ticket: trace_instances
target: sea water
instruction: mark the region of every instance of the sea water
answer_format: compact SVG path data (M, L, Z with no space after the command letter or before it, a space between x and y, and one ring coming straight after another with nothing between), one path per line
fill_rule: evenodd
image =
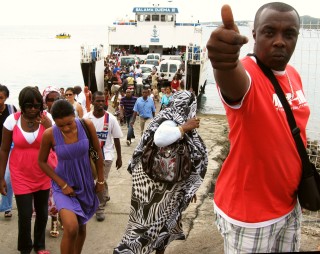
M52 85L58 88L62 87L66 88L78 85L82 86L84 84L80 64L80 49L81 45L92 45L97 46L101 44L105 46L105 52L107 49L107 35L108 27L101 25L93 25L91 26L0 26L0 83L8 86L10 92L10 96L7 102L18 106L18 95L22 88L26 86L38 86L41 93L46 86ZM302 32L298 41L295 53L292 58L291 62L301 74L304 85L306 96L311 108L311 115L308 127L312 132L318 132L320 121L320 94L317 82L320 78L320 71L317 63L320 63L320 41L316 31L308 32ZM209 61L205 64L204 71L207 82L205 93L202 97L201 112L211 114L225 114L225 112L216 89L211 66ZM241 57L252 51L254 41L252 40L250 27L240 27L240 32L250 38L249 43L243 46L241 53ZM214 27L203 27L203 46L205 46L210 34ZM61 33L67 33L71 35L71 39L56 39L55 36Z

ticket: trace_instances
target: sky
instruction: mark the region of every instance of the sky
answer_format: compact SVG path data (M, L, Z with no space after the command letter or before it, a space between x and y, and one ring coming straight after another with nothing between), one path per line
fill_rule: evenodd
M0 25L81 25L85 24L92 25L110 25L115 20L123 18L133 18L132 11L134 7L147 7L159 2L161 7L179 7L179 13L178 22L184 22L191 21L195 22L199 20L200 22L221 21L220 11L223 4L229 4L232 8L235 20L253 20L256 11L261 5L271 1L259 0L160 0L156 1L142 0L118 0L114 1L108 0L56 0L52 1L44 0L0 0ZM296 8L300 15L308 15L316 18L320 18L320 14L319 10L315 5L316 0L281 0L291 5Z

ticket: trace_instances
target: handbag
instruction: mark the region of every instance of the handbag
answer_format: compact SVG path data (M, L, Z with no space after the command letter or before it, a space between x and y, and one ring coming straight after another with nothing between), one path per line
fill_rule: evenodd
M258 65L264 73L269 79L273 85L277 95L281 102L285 111L288 123L290 127L292 135L295 141L298 152L302 162L302 175L300 183L298 187L298 191L297 193L300 205L304 208L311 211L315 211L320 210L320 176L316 169L315 165L311 163L308 156L304 145L300 135L300 129L297 127L295 119L289 104L277 80L272 71L268 68L255 56L257 61Z
M97 179L97 175L96 162L99 158L98 152L94 149L92 142L90 133L83 119L80 119L80 123L82 124L84 130L89 141L89 151L88 149L90 163L92 174L92 175L95 181Z
M154 144L154 139L152 135L149 140L146 144L143 150L141 158L142 167L145 173L152 179L157 182L176 183L185 180L190 176L192 168L192 164L189 155L189 150L187 144L186 138L179 140L168 146L164 147L159 147Z

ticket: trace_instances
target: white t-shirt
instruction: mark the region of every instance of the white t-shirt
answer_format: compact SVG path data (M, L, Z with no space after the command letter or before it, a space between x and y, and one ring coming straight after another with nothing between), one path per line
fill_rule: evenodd
M143 81L142 77L137 77L136 80L137 85L143 85Z
M140 68L136 68L135 71L136 74L141 74L142 73L142 69Z
M3 125L7 130L12 131L16 124L21 131L26 140L29 144L32 144L36 139L38 135L39 129L39 128L33 132L26 132L22 129L21 124L21 116L17 119L19 120L15 120L14 115L15 114L10 114L6 119ZM51 121L53 124L54 122L52 116L50 113L46 112L46 114Z
M83 109L83 112L84 114L87 113L86 106L86 97L83 91L79 93L80 94L76 96L76 99L78 103L80 103Z
M98 118L96 118L93 114L93 112L88 112L82 117L85 119L90 119L93 123L96 129L97 135L99 139L100 143L105 142L104 147L103 145L104 160L113 160L114 156L114 149L113 138L122 138L123 134L120 126L116 118L113 114L109 113L108 112L109 118L108 124L109 125L105 126L105 116Z

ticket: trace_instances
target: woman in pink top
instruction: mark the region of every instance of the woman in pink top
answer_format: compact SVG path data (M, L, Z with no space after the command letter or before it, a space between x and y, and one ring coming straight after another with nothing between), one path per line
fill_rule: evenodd
M45 129L52 126L52 116L48 113L43 113L43 99L39 91L33 87L26 87L19 93L19 105L22 111L8 116L3 125L3 135L0 153L0 191L2 195L6 195L6 183L4 179L5 168L8 160L11 143L13 142L14 146L11 152L9 162L13 190L15 195L19 218L18 225L18 250L22 253L31 253L33 248L38 254L47 254L51 252L45 250L45 233L48 217L48 204L49 190L51 186L50 178L45 175L39 167L37 162L42 136ZM32 243L31 232L31 223L33 208L33 204L36 213L36 217L34 227L34 240ZM56 163L55 158L50 156L49 163Z

